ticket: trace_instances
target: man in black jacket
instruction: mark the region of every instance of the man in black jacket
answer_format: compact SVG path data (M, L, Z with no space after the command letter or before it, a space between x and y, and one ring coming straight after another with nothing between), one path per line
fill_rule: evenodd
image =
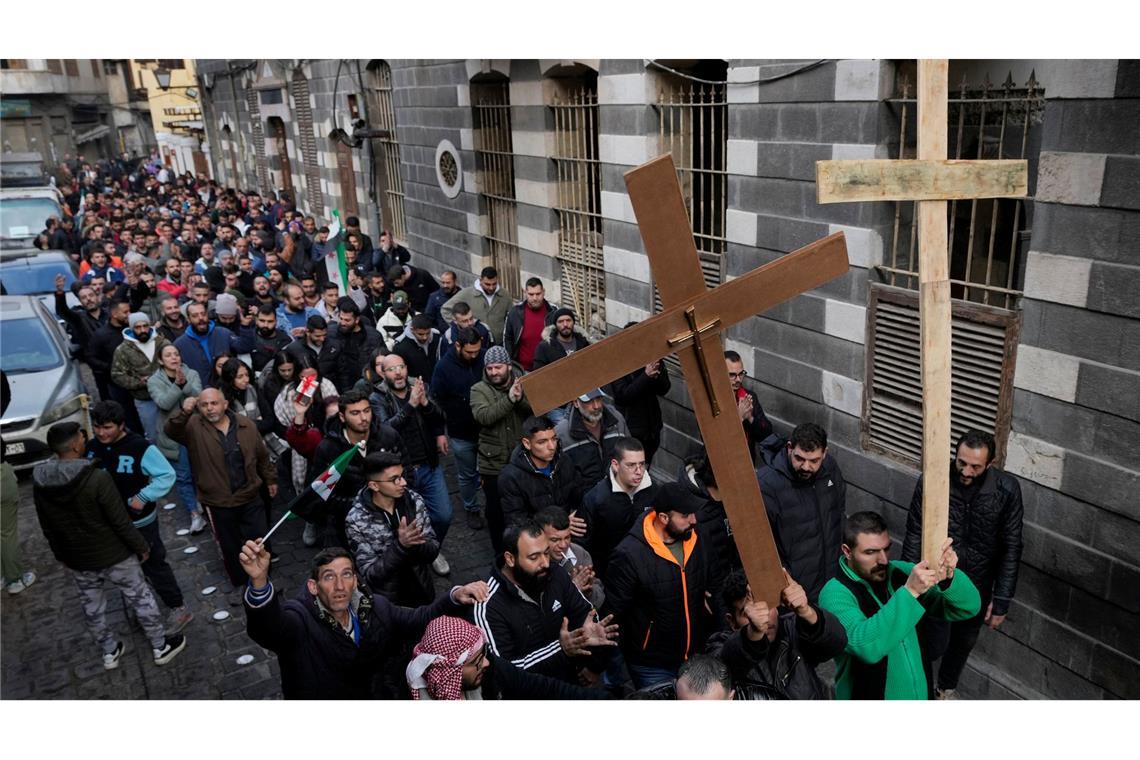
M260 304L255 319L255 331L253 339L254 346L250 353L254 373L258 373L292 342L291 337L277 326L276 308L270 304Z
M441 349L441 335L432 325L431 319L423 314L416 314L410 321L400 339L396 341L392 351L404 359L407 365L407 373L409 378L421 378L430 384Z
M375 352L384 345L383 337L360 318L360 308L351 297L345 296L338 301L339 323L335 334L328 337L319 355L319 367L321 376L330 380L342 394L351 389L362 376L362 372Z
M501 568L492 567L486 601L475 605L475 623L484 634L491 653L511 661L515 666L576 684L581 670L587 669L586 680L595 681L604 667L603 655L582 659L586 647L614 645L618 628L607 618L598 622L594 609L561 566L550 562L549 544L542 527L532 520L510 524L504 532L504 549Z
M536 370L589 345L590 341L586 334L577 324L575 312L571 308L563 307L556 310L548 316L549 323L542 333L542 342L535 348L533 367Z
M665 396L671 388L670 376L660 359L613 381L610 386L614 399L615 406L625 418L631 435L639 440L645 449L647 467L651 467L653 457L659 446L663 422L658 399ZM636 325L637 321L626 324L626 328Z
M408 693L392 691L390 683L373 683L402 645L417 640L432 617L459 613L462 605L470 605L487 597L486 584L481 581L453 587L448 595L417 609L394 606L382 596L361 593L353 559L344 548L334 547L319 552L311 563L310 577L296 598L282 602L269 579L270 554L258 541L247 541L240 554L240 562L250 580L243 597L249 637L278 656L284 699L329 699L400 698Z
M951 623L941 620L926 619L924 624L927 637L923 660L932 697L955 700L957 683L983 624L996 630L1004 621L1015 591L1022 548L1023 508L1019 483L1015 477L993 466L996 445L993 437L986 432L970 429L959 438L950 474L948 531L959 559L958 568L966 572L979 591L982 604L980 614L968 620ZM903 561L919 562L922 548L922 479L920 475L910 505L902 554ZM937 679L932 678L933 661L940 658Z
M115 349L124 341L123 330L127 328L130 311L129 303L124 299L112 303L108 313L108 319L91 336L85 352L86 361L91 367L102 399L113 399L133 407L133 402L127 393L121 392L121 397L111 396L111 388L110 369Z
M60 274L55 277L55 309L57 317L65 321L69 328L73 340L80 348L80 358L85 361L89 343L94 333L108 321L109 315L108 309L103 306L101 298L90 285L80 286L76 294L80 302L79 306L71 307L67 306L64 275Z
M645 449L636 438L621 438L615 443L608 473L583 498L583 511L589 532L581 540L584 546L589 549L594 559L595 572L604 580L610 558L615 548L631 529L637 519L654 501L658 488L649 475Z
M441 356L431 377L431 393L444 411L450 451L454 451L461 497L467 513L479 511L478 496L480 483L478 469L478 443L480 428L473 415L470 400L472 387L482 380L484 350L479 336L473 329L459 330L453 345L440 344Z
M570 511L578 509L581 499L581 479L575 471L573 463L560 454L560 448L553 421L544 415L529 417L523 424L521 441L513 450L507 465L499 474L497 481L504 525L532 517L539 511L549 506L560 506ZM576 533L572 531L573 535L580 536L585 534L585 522L580 522Z
M307 319L303 336L296 338L282 350L291 355L297 363L304 367L319 368L320 354L328 338L329 328L327 321L318 314L313 314Z
M814 602L825 584L837 572L845 511L846 484L838 464L827 452L827 434L821 427L812 423L804 423L795 428L785 446L775 456L771 464L760 466L758 477L773 536L785 567L806 589L810 600Z
M395 264L388 271L387 281L390 291L401 290L407 292L413 310L417 313L422 313L426 307L430 295L440 287L438 282L425 270L406 264Z
M502 345L507 349L512 360L518 363L525 371L533 370L534 353L543 339L542 335L546 327L553 323L556 307L545 299L545 290L541 279L532 276L525 284L525 298L508 312L505 323Z
M782 591L780 607L769 608L765 602L754 600L743 570L737 570L730 574L720 589L728 630L710 636L708 649L728 664L736 687L759 686L774 698L805 700L828 698L828 689L815 671L816 666L831 659L844 650L847 640L846 630L833 614L808 601L805 590L785 572L786 588Z
M679 667L691 654L702 651L713 626L712 615L706 605L706 594L709 590L707 548L694 528L701 502L680 484L669 483L661 486L653 506L631 529L611 557L606 579L607 597L605 611L615 614L622 630L621 650L636 688L641 689L675 678Z
M753 463L757 461L755 446L772 433L772 427L763 409L755 392L743 387L743 381L747 375L741 356L736 351L724 351L727 372L737 405L737 411L744 429Z
M586 485L597 483L604 475L613 457L614 446L619 439L631 436L624 417L611 406L600 389L593 389L575 399L568 415L558 422L556 429L563 455L571 460Z

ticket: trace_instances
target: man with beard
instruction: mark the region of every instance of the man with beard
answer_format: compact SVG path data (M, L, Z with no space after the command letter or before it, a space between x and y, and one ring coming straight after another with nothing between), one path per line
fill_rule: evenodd
M354 554L361 578L374 593L382 595L395 605L412 606L430 603L435 597L434 582L429 566L439 551L441 540L435 535L423 497L408 486L403 463L398 455L385 452L368 454L364 462L365 487L357 495L346 519L347 546Z
M556 430L564 456L571 461L586 487L591 487L604 477L609 464L614 457L614 447L618 440L630 436L625 420L608 402L607 398L600 389L595 388L575 399L569 415L558 422Z
M173 297L166 297L160 301L161 318L155 329L170 342L174 341L185 332L188 323L181 309L178 299Z
M123 331L124 340L114 351L111 364L111 379L114 384L127 392L132 400L145 434L152 443L157 441L157 406L151 398L147 386L148 379L159 367L161 351L168 342L164 336L151 329L149 316L137 311L129 316L129 327Z
M260 274L253 278L253 287L254 295L251 302L260 306L270 305L275 312L279 305L279 303L272 293L270 280L266 275Z
M548 324L552 323L556 307L545 299L545 291L542 281L537 277L531 277L525 283L525 299L512 308L506 319L503 338L503 344L509 351L513 360L517 361L524 370L529 371L533 369L534 352L543 339L542 334Z
M253 346L252 330L243 326L238 334L216 324L208 319L206 307L199 303L195 302L187 305L186 312L189 325L181 336L176 339L174 343L181 353L184 364L197 372L200 378L210 378L213 367L213 358L223 354L236 356L250 351Z
M270 304L260 304L255 319L255 325L254 346L250 353L252 367L255 373L260 373L265 366L275 358L278 353L291 343L291 338L282 330L277 327L276 308Z
M113 399L133 407L133 403L126 398L126 394L112 389L111 378L111 365L114 352L124 340L123 330L128 326L130 311L129 303L123 299L112 303L109 310L107 322L98 328L92 335L87 347L86 356L95 378L101 399ZM132 425L132 429L140 430L137 426Z
M508 462L499 475L497 487L505 525L532 517L539 511L550 506L561 506L574 510L581 501L581 481L571 462L562 456L553 421L544 415L528 417L522 424L520 441L511 452ZM572 513L572 535L579 537L586 534L586 522Z
M412 308L421 313L426 306L430 295L440 287L438 282L425 270L405 264L392 266L387 273L387 280L391 290L402 290L407 294Z
M328 338L319 355L319 367L321 376L331 381L341 393L351 389L362 376L363 371L377 350L385 345L381 335L360 317L360 308L351 297L345 296L338 303L338 326L335 334Z
M443 318L441 312L443 305L459 291L456 272L446 269L440 276L439 282L440 288L429 296L428 301L423 313L432 320L432 326L442 333L447 329L447 324Z
M283 287L283 302L277 310L278 326L294 338L302 337L307 321L311 316L318 315L317 311L306 304L304 292L301 286L294 284L288 284Z
M511 453L521 438L523 424L532 413L530 405L524 397L522 388L518 381L522 374L521 370L513 366L506 349L499 345L487 351L484 357L484 379L471 388L471 411L480 428L477 465L486 500L486 520L495 554L501 553L504 522L497 484L497 477L509 461ZM483 520L477 511L468 513L468 525L473 529L483 528Z
M789 573L803 585L810 601L815 602L823 586L837 571L835 563L842 540L842 522L845 511L846 484L838 464L827 452L827 433L815 423L804 423L794 429L785 447L776 454L771 463L760 468L758 477L769 521L780 556Z
M732 350L724 352L726 368L737 405L737 411L744 429L752 462L756 462L756 446L773 432L771 424L766 416L755 392L744 387L743 383L747 374L740 354Z
M454 337L460 330L467 329L475 330L480 336L484 349L488 349L494 344L489 328L477 318L469 305L465 302L457 302L452 309L453 319L443 335L442 340L445 345L449 345L454 342Z
M109 311L103 306L101 296L90 286L82 286L78 288L77 296L81 305L73 307L68 306L65 286L66 280L63 274L59 274L54 278L55 292L55 315L67 324L73 340L80 348L79 358L89 364L88 353L90 340L96 331L106 323L109 317Z
M291 355L298 363L312 361L304 366L319 367L319 356L328 337L329 329L326 320L318 314L313 314L306 322L303 334L292 341L284 350Z
M406 363L399 355L389 354L381 360L385 388L373 393L370 400L382 420L393 427L400 436L405 453L404 462L408 468L408 482L425 501L434 534L440 543L444 540L452 518L452 507L439 457L447 448L443 414L439 407L428 395L426 383L421 377L409 382Z
M551 316L551 323L544 328L542 334L542 342L534 349L533 369L536 370L589 345L590 341L584 332L577 325L575 312L571 309L564 307L554 311Z
M618 545L610 559L606 580L606 611L615 615L623 633L621 650L636 688L641 689L675 679L679 666L693 654L703 651L706 639L716 626L705 598L709 591L707 548L694 529L702 502L680 484L668 483L660 487L653 506L634 525Z
M475 604L474 621L484 634L491 652L518 667L570 683L593 682L604 668L606 649L590 653L588 648L613 646L617 639L617 627L610 616L599 621L595 610L574 584L567 570L550 562L549 542L541 526L532 520L509 525L505 531L501 567L492 566L486 601Z
M409 324L412 317L412 308L407 294L401 290L397 290L392 296L389 308L380 318L376 324L376 329L382 336L387 348L390 352Z
M388 311L390 294L385 282L384 275L376 271L366 273L364 290L365 302L364 313L367 319L374 325L379 322L384 313Z
M993 435L971 428L958 440L950 475L948 532L961 554L960 569L967 572L982 596L981 611L971 619L951 624L931 618L925 624L927 639L923 653L928 681L937 699L955 699L958 679L976 642L983 623L995 631L1004 621L1015 591L1022 548L1023 510L1020 487L1015 477L993 466L996 446ZM910 505L902 554L903 561L918 561L921 552L923 483L920 476ZM932 678L933 661L941 659L936 680Z
M958 559L950 537L946 539L936 566L925 560L917 564L887 559L891 541L886 522L876 512L864 511L849 516L844 529L839 571L825 586L819 597L819 606L837 616L847 635L847 647L837 656L836 699L928 699L928 691L917 628L922 618L933 617L948 621L969 620L981 610L979 592L965 572L956 569Z
M237 557L244 543L264 536L268 528L265 509L260 494L262 483L266 484L270 499L277 495L276 473L265 444L253 421L243 414L235 414L220 389L206 388L198 397L184 399L181 410L166 421L165 432L173 441L186 446L194 477L198 500L205 510L221 553L226 573L235 587L243 586L246 578Z
M407 364L408 377L421 378L430 381L439 357L440 346L444 345L440 333L433 328L429 318L421 314L413 317L400 338L395 344L392 351L403 358Z

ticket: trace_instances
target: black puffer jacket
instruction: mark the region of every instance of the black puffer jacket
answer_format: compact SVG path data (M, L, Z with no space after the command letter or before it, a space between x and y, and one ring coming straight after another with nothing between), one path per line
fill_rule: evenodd
M614 381L610 385L614 398L615 406L625 418L631 435L644 444L659 441L663 424L659 398L665 396L671 388L671 381L667 370L663 365L656 378L650 378L642 367Z
M661 542L651 524L657 513L651 510L633 526L611 557L607 572L605 614L613 613L622 633L620 645L627 662L641 666L677 668L692 654L703 651L707 637L714 627L713 616L705 609L705 591L713 591L708 584L708 545L695 530L684 546L684 568L679 565L668 547Z
M515 446L507 465L497 477L504 522L507 526L513 521L530 517L547 506L560 506L570 511L578 508L581 502L581 480L576 473L572 463L559 452L554 456L551 476L547 476L536 469L520 443Z
M750 640L743 629L736 632L719 634L710 639L709 653L719 657L728 665L735 687L757 684L780 693L787 700L828 700L827 689L815 671L816 666L831 659L843 651L847 642L846 631L835 615L812 604L817 616L816 624L809 626L792 612L781 611L778 621L778 634L773 642L763 637L759 642Z
M383 337L373 328L362 321L359 331L350 333L338 332L329 335L319 355L318 363L321 376L330 380L342 394L350 390L359 378L375 352L384 345Z
M603 409L601 440L595 439L585 427L581 413L576 406L572 406L569 414L557 424L556 431L560 444L560 452L565 458L572 460L581 478L587 486L598 482L607 471L613 458L614 447L619 439L631 435L623 416L615 409L607 404Z
M733 536L732 527L728 519L723 503L710 495L708 488L701 480L693 463L684 463L676 479L704 502L697 514L698 521L697 530L710 548L709 552L710 564L710 587L715 590L719 588L724 579L731 571L743 567ZM719 605L720 595L714 592L713 602Z
M1015 477L992 466L972 495L958 483L957 473L951 463L948 531L959 559L958 565L974 583L984 601L992 596L994 615L1005 615L1015 591L1023 543L1022 538L1023 507L1019 483ZM902 559L909 562L919 562L921 553L922 525L922 480L921 475L917 483L909 510Z
M659 488L646 472L641 488L631 497L623 491L614 489L611 475L607 472L606 476L595 485L583 498L582 516L588 524L588 535L578 539L593 557L595 573L604 580L610 558L617 546L628 533L636 521L652 504Z
M793 470L785 447L774 457L772 464L762 466L757 473L769 520L781 559L792 577L803 586L813 604L824 585L836 572L841 551L846 486L838 464L831 455L826 455L818 472L810 481L798 480Z

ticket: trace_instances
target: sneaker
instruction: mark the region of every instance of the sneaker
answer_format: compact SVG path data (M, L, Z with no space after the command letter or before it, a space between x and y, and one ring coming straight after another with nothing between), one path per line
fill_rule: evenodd
M193 613L184 605L171 610L164 624L164 628L168 635L180 633L185 627L194 617Z
M33 571L28 571L23 573L20 578L6 585L6 589L9 594L18 594L22 592L36 581L37 577Z
M209 526L201 511L195 511L191 513L191 522L190 531L193 536L199 534Z
M450 573L450 567L445 557L440 552L430 566L437 575L445 576Z
M303 544L307 547L312 547L316 545L318 540L318 533L316 525L312 523L306 523L302 537Z
M160 649L152 649L155 664L161 666L167 664L179 654L186 647L186 639L184 635L180 634L166 636L164 646Z
M117 668L119 664L119 660L125 651L125 647L123 641L118 641L114 652L102 655L103 665L106 670L112 670Z
M936 689L936 700L960 700L956 689Z
M475 530L483 529L485 522L480 510L472 510L467 512L467 524L470 529Z

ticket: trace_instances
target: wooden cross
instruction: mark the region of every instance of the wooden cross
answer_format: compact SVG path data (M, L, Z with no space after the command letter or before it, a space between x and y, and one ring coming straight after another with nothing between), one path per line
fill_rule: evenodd
M523 377L521 382L534 412L543 413L671 353L677 353L688 385L697 421L744 567L755 597L775 606L785 583L754 468L723 361L721 333L730 326L843 274L848 268L845 239L839 232L711 290L706 288L672 158L666 154L624 174L627 187L665 309L661 313Z
M923 411L923 521L922 558L934 565L939 563L941 546L948 534L949 474L945 451L951 436L951 311L946 200L1027 196L1027 162L1023 160L947 160L948 61L944 60L919 60L918 65L918 115L917 160L817 161L817 197L819 204L857 201L916 200L919 241L919 290Z

